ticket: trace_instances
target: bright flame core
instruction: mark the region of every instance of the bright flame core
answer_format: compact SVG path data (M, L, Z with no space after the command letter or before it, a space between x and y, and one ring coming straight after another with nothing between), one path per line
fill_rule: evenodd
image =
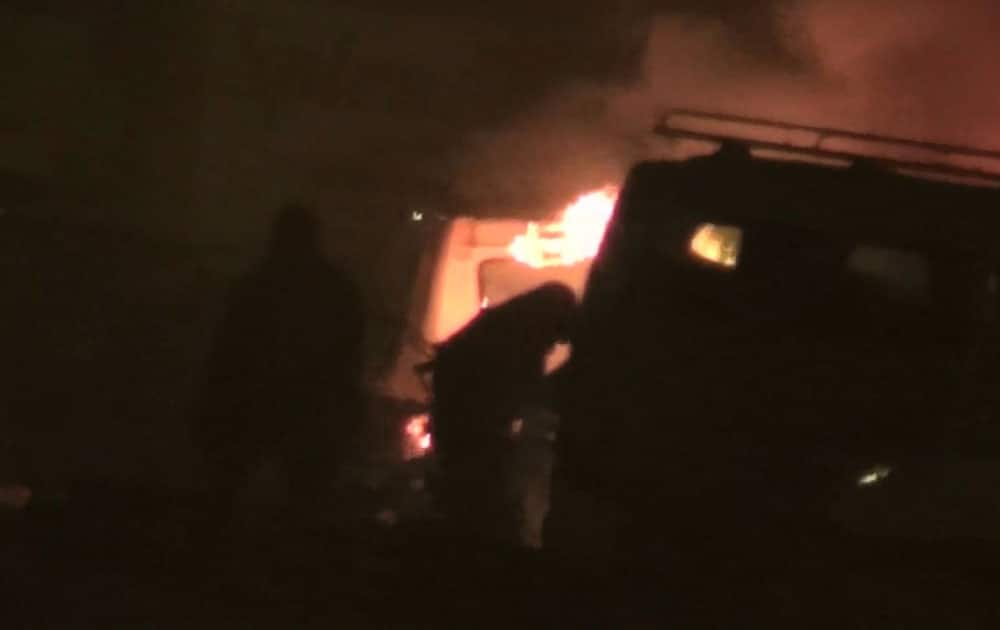
M508 247L508 251L515 260L535 268L558 266L570 266L593 258L597 253L613 211L618 192L613 186L581 195L565 207L559 220L548 224L529 223L525 233L515 237Z
M430 420L428 414L417 414L409 418L405 425L404 430L407 437L404 458L411 459L423 456L432 448L432 436L430 432Z

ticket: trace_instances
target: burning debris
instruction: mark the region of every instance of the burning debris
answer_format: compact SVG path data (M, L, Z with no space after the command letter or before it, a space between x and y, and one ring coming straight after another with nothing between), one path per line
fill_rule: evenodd
M432 437L430 431L430 421L428 413L422 413L410 417L406 424L404 429L406 437L406 441L404 447L404 459L413 459L424 456L430 452L432 448Z
M490 256L502 253L505 259L512 261L515 267L525 270L554 270L585 264L596 256L617 200L618 190L610 185L580 195L564 207L556 220L546 223L528 222L523 232L514 236L506 247L491 250ZM427 413L410 415L403 424L403 460L415 460L431 453L434 445ZM503 300L495 300L482 289L471 285L467 287L459 287L443 292L444 297L454 297L458 288L482 294L477 298L479 310L488 308ZM460 311L450 318L456 322L453 326L462 325L477 313L471 309L462 309L453 299L444 301L441 307L449 312ZM564 344L559 344L547 358L547 371L551 371L566 361L570 349ZM522 285L518 292L529 290L541 281L540 272L531 272L518 282ZM482 273L477 270L470 278L478 277ZM445 255L444 265L450 264L450 259Z

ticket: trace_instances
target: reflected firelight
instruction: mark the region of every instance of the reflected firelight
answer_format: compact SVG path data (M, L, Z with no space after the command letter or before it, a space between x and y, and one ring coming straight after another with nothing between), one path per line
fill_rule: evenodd
M876 466L863 473L857 480L857 485L862 487L876 484L888 478L892 471L891 467L883 466Z

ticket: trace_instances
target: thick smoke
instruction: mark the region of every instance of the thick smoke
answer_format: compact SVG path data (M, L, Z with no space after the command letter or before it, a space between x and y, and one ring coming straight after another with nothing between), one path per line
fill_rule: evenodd
M730 95L753 113L769 113L794 120L953 143L990 146L1000 144L995 127L1000 96L994 62L1000 52L1000 43L994 35L1000 22L1000 5L988 0L968 0L944 3L933 0L813 0L794 4L784 13L784 27L789 47L809 64L806 76L788 77L775 72L767 77L765 90L753 79L738 83ZM660 75L669 69L657 64L656 56L649 56L647 75Z
M749 46L747 38L734 35L734 23L724 15L714 17L662 14L652 18L641 60L640 80L630 86L581 84L554 91L548 99L499 129L470 138L459 167L454 190L468 203L482 210L520 208L535 212L556 206L581 191L619 180L632 162L650 156L650 130L659 112L671 107L687 107L983 147L1000 147L1000 77L994 67L1000 56L1000 4L987 0L969 0L945 3L938 0L805 0L775 4L771 16L777 39L771 47Z
M616 116L617 92L595 86L580 85L564 90L497 130L477 134L463 151L455 189L467 206L477 213L498 214L544 215L583 191L620 182L628 156L641 155L640 142L646 120L628 126L629 119Z

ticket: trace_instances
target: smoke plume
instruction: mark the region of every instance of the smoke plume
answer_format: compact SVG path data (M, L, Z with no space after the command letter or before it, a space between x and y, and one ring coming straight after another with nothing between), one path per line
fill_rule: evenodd
M485 211L516 208L536 214L586 190L620 180L631 163L649 156L650 130L659 112L672 107L687 107L989 148L1000 146L1000 79L994 65L1000 57L1000 4L987 0L795 0L773 4L768 19L776 39L768 46L751 46L728 15L660 14L650 18L639 63L639 80L629 86L577 83L554 90L551 95L504 126L470 138L461 156L454 189L470 206Z

